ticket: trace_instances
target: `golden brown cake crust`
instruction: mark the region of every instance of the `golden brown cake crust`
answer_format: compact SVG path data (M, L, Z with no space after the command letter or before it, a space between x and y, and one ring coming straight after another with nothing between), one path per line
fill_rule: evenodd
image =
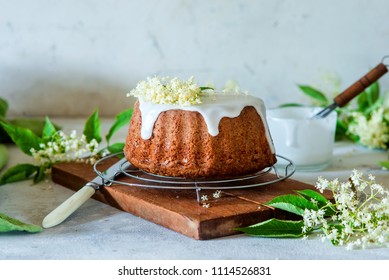
M265 128L261 118L253 106L246 106L237 118L222 118L219 124L219 134L214 137L209 134L206 124L201 114L197 112L181 110L170 110L161 113L155 123L152 136L147 140L142 139L140 134L142 119L138 101L136 102L124 151L126 159L137 167L151 173L168 176L192 178L207 177L229 177L254 173L274 164L276 160L265 135Z

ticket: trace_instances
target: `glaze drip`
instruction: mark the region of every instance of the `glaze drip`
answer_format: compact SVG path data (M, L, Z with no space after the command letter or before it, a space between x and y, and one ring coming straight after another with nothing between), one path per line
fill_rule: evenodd
M199 112L203 117L211 136L217 136L219 132L219 122L224 117L233 118L239 116L244 107L249 106L253 106L261 118L264 124L266 133L266 137L272 152L275 153L275 151L273 143L266 120L266 109L264 103L261 99L248 95L238 95L221 94L217 95L203 96L203 103L199 105L184 106L165 104L155 104L139 99L139 106L142 117L141 137L145 140L149 139L152 135L154 125L160 113L170 110L183 110Z

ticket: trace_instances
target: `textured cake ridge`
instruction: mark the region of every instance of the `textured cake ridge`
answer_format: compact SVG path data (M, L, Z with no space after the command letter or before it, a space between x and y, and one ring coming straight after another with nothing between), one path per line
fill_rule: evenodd
M266 122L253 106L244 106L236 117L222 117L218 125L218 133L215 137L209 133L207 124L202 114L196 111L176 109L167 110L159 113L154 123L151 138L143 139L141 135L142 121L142 114L138 100L135 106L124 151L127 159L134 165L148 172L168 176L192 178L207 177L226 177L243 175L253 173L272 165L276 162L275 154L271 143L266 135L268 131Z
M199 112L202 116L207 126L208 131L212 136L216 136L219 132L219 126L221 119L225 117L234 118L239 116L244 107L253 106L263 121L265 128L265 135L269 143L271 149L274 153L274 145L266 121L266 111L265 106L262 100L249 95L239 95L222 94L203 97L203 104L199 105L183 106L171 104L156 104L145 101L141 99L139 101L140 110L142 114L142 118L141 135L144 140L149 139L152 135L155 122L162 112L173 110L182 110L195 112Z

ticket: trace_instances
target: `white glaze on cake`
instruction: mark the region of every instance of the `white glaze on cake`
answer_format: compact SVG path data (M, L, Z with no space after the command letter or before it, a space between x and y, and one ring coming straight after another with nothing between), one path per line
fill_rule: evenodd
M160 113L170 110L183 110L199 112L203 117L211 136L217 136L219 129L218 129L220 120L224 117L233 118L238 117L245 106L253 106L261 118L265 126L266 136L268 143L273 154L275 151L273 143L266 120L266 109L263 101L259 98L243 94L238 95L234 94L216 94L218 95L203 96L203 103L199 105L186 106L166 104L156 104L144 101L139 98L139 106L142 117L141 137L145 140L149 139L152 135L154 125Z

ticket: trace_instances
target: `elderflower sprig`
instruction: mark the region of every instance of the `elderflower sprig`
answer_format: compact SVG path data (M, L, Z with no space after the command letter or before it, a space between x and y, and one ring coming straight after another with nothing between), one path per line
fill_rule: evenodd
M0 185L33 178L35 184L44 179L47 174L49 174L53 165L60 162L83 162L93 164L95 160L109 153L115 153L122 152L125 144L122 142L111 144L110 141L115 132L119 130L122 126L128 125L132 115L132 109L128 109L118 114L108 133L105 137L107 144L105 148L99 150L99 143L102 141L100 121L97 110L87 119L82 134L78 134L74 129L68 136L63 130L58 130L48 118L46 118L41 137L37 135L29 129L17 126L0 121L0 124L20 149L25 153L33 158L37 164L26 163L17 165L10 168L4 173L0 179Z
M304 222L304 226L308 227L312 226L321 228L323 240L329 240L336 245L347 245L347 249L358 248L365 248L374 245L380 246L385 245L389 242L389 191L375 181L375 177L370 174L366 180L362 173L354 169L348 182L340 183L337 179L330 182L322 178L319 178L317 188L321 191L328 189L332 191L334 199L334 203L329 203L335 211L328 220L322 212L307 209L306 209L303 216Z
M361 144L367 147L372 148L377 148L386 149L389 144L389 123L388 114L384 114L386 109L383 106L371 112L369 116L357 111L352 112L348 113L348 117L350 120L350 122L347 133L355 139Z
M297 191L298 195L285 195L274 198L267 205L299 215L303 220L295 221L272 219L248 227L236 229L251 235L265 237L300 237L307 238L312 232L319 232L321 237L322 241L328 240L338 246L346 246L347 249L364 248L389 245L389 191L375 181L375 176L369 175L366 179L360 171L353 170L348 182L341 182L337 179L329 180L319 177L316 187L318 191L308 190ZM333 199L329 200L319 193L331 191Z
M51 136L46 143L39 143L39 149L31 148L32 157L41 165L52 165L59 162L69 162L73 161L78 162L94 163L99 151L99 144L97 140L93 139L89 142L87 142L85 134L77 135L77 133L74 129L69 136L62 131L58 131Z
M163 77L157 76L152 77L147 77L146 80L140 81L134 89L127 93L127 97L133 96L145 101L157 104L165 104L187 106L202 104L203 102L203 97L210 97L215 100L217 94L242 95L248 95L250 92L242 90L237 82L232 80L227 81L224 87L219 91L215 91L216 88L212 82L208 82L207 86L199 86L197 85L193 76L186 80L182 80L176 77L172 78L168 76Z
M201 94L202 96L202 88L195 83L193 76L186 80L181 80L176 77L172 78L168 77L148 77L146 81L141 81L137 84L136 88L130 91L127 95L137 97L149 102L157 104L164 104L181 105L186 106L200 104L202 103Z

